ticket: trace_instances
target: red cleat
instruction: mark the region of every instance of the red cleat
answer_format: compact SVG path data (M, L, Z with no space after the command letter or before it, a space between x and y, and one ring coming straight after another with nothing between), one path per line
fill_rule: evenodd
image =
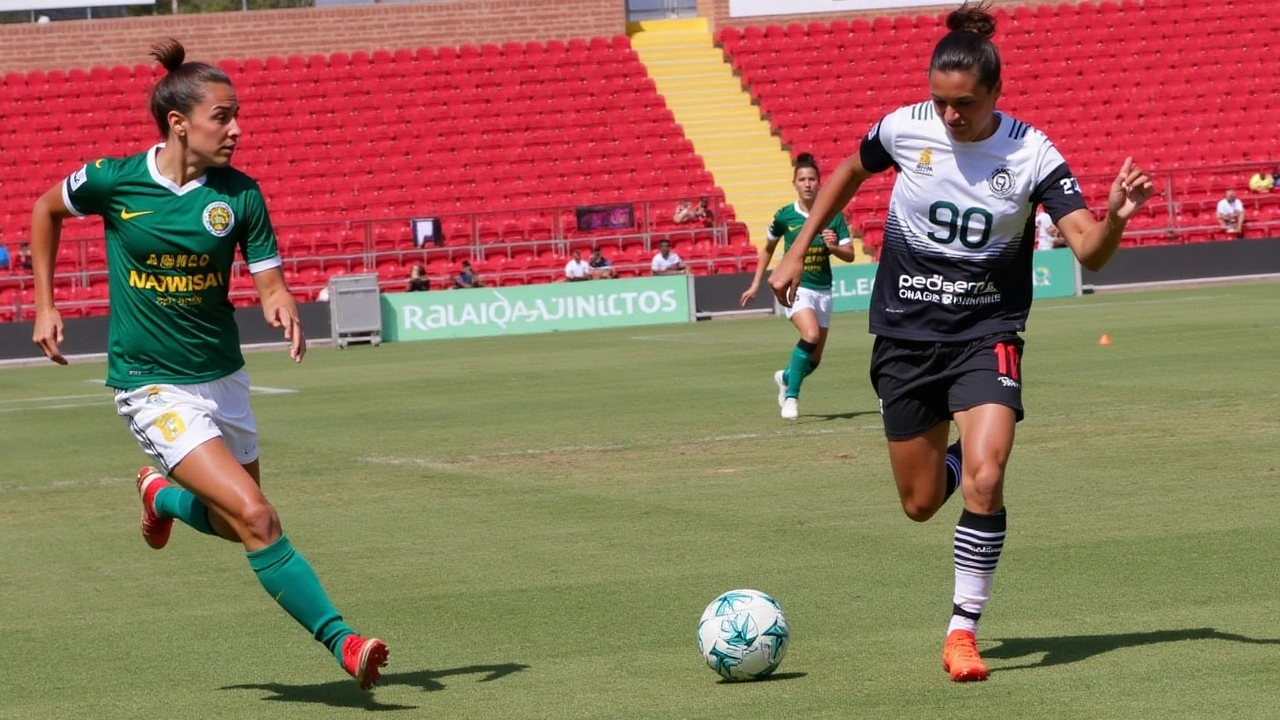
M143 506L140 524L142 534L147 544L154 549L160 549L166 546L169 540L173 524L173 519L162 518L155 513L154 508L155 495L161 490L171 485L155 467L143 467L137 474L137 487Z
M943 656L943 668L948 671L953 682L973 682L986 680L988 676L987 667L979 655L974 634L966 630L954 630L948 635L944 645Z
M381 677L380 669L387 664L389 651L385 643L377 638L365 639L352 633L343 640L342 656L344 669L359 682L362 689L369 690Z

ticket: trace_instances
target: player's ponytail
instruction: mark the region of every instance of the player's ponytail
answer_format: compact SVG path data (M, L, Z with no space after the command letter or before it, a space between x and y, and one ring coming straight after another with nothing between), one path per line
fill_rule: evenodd
M795 160L793 166L793 181L801 168L810 168L821 178L821 173L817 161L811 153L805 152L798 155Z
M178 40L170 38L153 46L149 53L167 72L166 76L159 80L151 92L150 109L162 137L167 138L169 133L168 113L175 111L189 116L192 110L204 97L204 84L211 83L231 84L230 79L221 69L205 63L195 62L185 62L185 48Z
M998 51L991 39L996 31L996 19L989 11L990 0L965 0L964 4L946 16L946 23L949 33L935 46L930 65L930 71L951 72L959 71L974 72L979 83L988 89L992 89L1001 78L1001 62Z

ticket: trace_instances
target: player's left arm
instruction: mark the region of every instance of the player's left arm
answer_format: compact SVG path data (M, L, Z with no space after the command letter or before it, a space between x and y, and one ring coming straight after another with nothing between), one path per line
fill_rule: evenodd
M257 187L245 193L244 212L246 226L240 242L240 249L255 284L266 321L272 327L284 329L284 339L290 343L290 356L296 362L301 362L306 352L306 342L295 300L289 291L284 276L277 242L264 201Z
M296 302L288 289L281 267L278 266L257 272L252 275L260 300L266 321L271 327L283 328L285 340L290 342L290 356L296 362L301 362L306 352L305 336L299 316Z
M1131 158L1127 158L1113 182L1108 193L1106 216L1099 222L1084 206L1061 215L1054 212L1052 195L1046 198L1045 203L1061 235L1082 265L1093 272L1102 269L1117 249L1127 222L1154 193L1154 184L1151 178L1136 165ZM1073 189L1078 196L1078 182Z
M856 250L853 244L851 233L845 220L842 212L823 232L824 243L831 255L847 262L854 262L856 258Z

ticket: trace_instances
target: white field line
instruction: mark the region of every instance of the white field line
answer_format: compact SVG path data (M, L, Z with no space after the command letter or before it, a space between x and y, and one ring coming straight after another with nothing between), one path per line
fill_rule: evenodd
M0 369L8 367L25 367L47 365L51 363L48 359L39 355L20 358L0 360ZM240 348L245 352L261 352L287 350L291 344L287 342L269 342L265 343L243 344ZM106 353L85 353L64 356L70 363L75 364L80 362L101 361L107 359ZM331 338L308 338L307 343L308 348L320 346L329 346L333 344Z
M31 403L75 399L96 398L100 399L103 395L102 391L97 393L39 397L29 398L21 398L0 400L0 405L15 403Z
M590 452L610 452L670 446L672 441L660 440L517 449L490 453L469 454L452 458L388 455L369 455L358 458L362 462L386 465L415 466L437 469L451 469L462 463L517 457L532 457ZM849 428L834 429L828 428L806 429L708 436L680 441L673 443L681 446L714 444L783 437L806 436L826 436L849 432Z
M702 345L739 345L756 344L756 340L724 340L709 338L700 338L694 335L683 333L669 333L667 334L658 334L633 336L629 339L640 341L663 342Z
M0 483L0 492L40 491L75 489L112 486L126 484L132 485L136 483L136 478L123 475L122 476L91 479L60 479L37 485L26 485L6 486Z
M603 452L650 448L670 445L669 441L655 440L604 444L521 449L483 454L474 454L451 459L386 455L370 455L357 458L362 462L393 466L413 466L436 470L456 471L461 463L490 459L496 459L512 457L532 457L579 452ZM687 445L710 444L782 437L805 436L827 436L849 431L851 429L810 428L806 429L708 436L685 441L680 444ZM89 479L60 479L37 485L0 486L0 492L41 491L100 487L136 483L135 478L123 476ZM861 427L856 430L879 430L879 425Z
M30 411L39 411L98 406L113 404L111 392L104 391L99 393L19 398L0 400L0 413L8 413ZM295 389L258 386L250 386L250 394L271 395L288 394L300 392ZM101 385L105 382L101 379L89 379L84 382ZM62 400L88 400L85 402L60 403ZM54 401L56 404L46 404Z
M1032 315L1049 311L1091 309L1097 307L1114 306L1157 305L1190 302L1199 302L1217 299L1235 297L1227 295L1199 295L1176 298L1172 298L1134 301L1103 301L1088 303L1069 304L1048 306L1032 306Z

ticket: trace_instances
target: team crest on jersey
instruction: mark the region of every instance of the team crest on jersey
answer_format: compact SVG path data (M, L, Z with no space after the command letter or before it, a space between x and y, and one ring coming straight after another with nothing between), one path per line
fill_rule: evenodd
M1009 196L1014 192L1015 186L1015 177L1013 172L1006 166L1001 166L996 168L988 178L988 183L990 191L997 197L1004 198Z
M929 176L933 176L933 169L931 165L932 157L932 149L927 147L921 151L918 162L914 170L915 174L920 175Z
M208 231L215 236L224 237L228 235L234 226L235 220L233 211L227 203L221 201L217 201L207 205L203 212L203 224Z

